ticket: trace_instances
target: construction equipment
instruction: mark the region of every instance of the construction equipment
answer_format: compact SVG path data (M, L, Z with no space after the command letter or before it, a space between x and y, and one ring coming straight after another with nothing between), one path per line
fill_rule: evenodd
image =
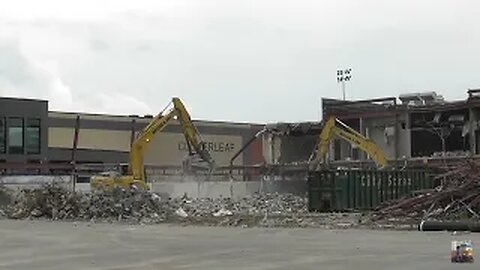
M143 157L148 145L157 133L163 130L174 117L179 121L184 135L186 139L189 152L187 159L183 164L185 169L191 168L197 154L201 160L208 163L210 171L214 170L215 165L214 161L208 151L204 148L204 144L201 139L198 131L194 125L189 114L184 105L178 97L172 98L173 108L167 112L162 111L146 126L141 134L135 140L132 145L129 157L128 171L120 173L114 172L108 172L91 177L90 184L92 189L118 187L129 188L131 187L145 189L149 189L145 181L145 173Z
M316 150L315 160L311 163L314 166L310 168L315 170L319 164L326 164L326 156L329 151L330 143L333 137L338 137L356 146L367 153L376 163L380 168L386 167L388 162L384 153L375 143L336 118L331 116L324 124L322 131L319 137L319 141Z

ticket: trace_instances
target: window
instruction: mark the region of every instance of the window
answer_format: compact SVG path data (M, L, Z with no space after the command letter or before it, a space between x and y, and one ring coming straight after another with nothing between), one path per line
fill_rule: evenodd
M26 142L27 154L40 154L41 149L40 148L41 144L40 135L40 119L28 119L27 121L26 136Z
M0 154L5 154L6 150L6 143L5 138L6 140L5 131L6 133L5 122L5 118L1 117L0 118Z
M9 154L23 154L24 150L24 140L23 136L24 132L23 125L23 119L21 118L9 118L8 135Z

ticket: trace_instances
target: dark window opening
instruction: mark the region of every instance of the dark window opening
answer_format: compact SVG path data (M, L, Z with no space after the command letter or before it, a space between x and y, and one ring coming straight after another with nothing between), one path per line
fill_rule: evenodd
M310 136L304 135L302 136L285 136L282 138L281 149L280 153L284 153L279 158L279 163L288 163L301 161L308 160L312 154L312 150L316 147L316 140L317 136Z
M336 139L334 141L334 160L340 160L341 158L341 144L340 140Z
M40 126L40 119L28 119L27 121L26 136L26 140L27 154L40 154L41 149Z
M351 151L352 156L352 160L359 160L360 158L360 153L358 148L352 148L352 153Z
M6 130L5 123L5 119L4 117L0 117L0 154L5 154L6 152L6 134L5 136Z
M24 139L23 134L24 136L23 119L21 118L9 118L8 135L9 154L23 154L24 152Z
M438 154L442 152L442 143L441 136L438 135L426 130L414 130L411 134L411 152L413 157L418 157L431 156L436 153ZM469 136L462 137L462 130L457 129L451 131L445 139L445 150L447 155L449 151L450 152L463 151L468 151L470 147Z

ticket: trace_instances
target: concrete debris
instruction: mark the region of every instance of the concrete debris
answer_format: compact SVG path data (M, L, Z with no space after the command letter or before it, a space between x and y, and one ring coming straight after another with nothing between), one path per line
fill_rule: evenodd
M218 216L241 215L259 215L263 216L266 213L271 216L280 215L304 214L308 213L307 206L307 202L306 198L301 197L291 194L267 193L265 194L257 194L253 196L248 196L237 200L233 200L230 198L219 198L215 199L209 198L189 198L185 196L181 198L174 198L169 203L183 208L189 216L198 217L202 217L211 216L217 213L223 209L223 215ZM226 213L231 212L232 214Z
M3 218L7 216L6 212L6 208L14 201L12 199L13 195L13 191L4 187L0 186L0 218Z
M129 190L115 189L111 191L103 191L93 192L88 194L71 192L58 186L52 185L47 185L40 188L31 190L27 189L23 189L15 196L13 204L7 208L7 214L9 218L17 219L30 218L39 218L41 217L56 220L93 220L116 221L143 222L160 222L166 219L168 211L162 208L163 205L149 192L137 190Z
M188 214L182 209L184 208L179 207L181 208L178 208L175 212L176 215L182 218L184 218L188 217Z
M229 210L227 210L223 208L218 211L219 212L213 213L213 216L218 217L228 216L232 216L233 214L233 212Z
M254 227L307 227L343 229L368 225L361 213L309 213L307 209L307 199L290 194L280 194L276 193L258 194L240 199L220 198L189 198L185 196L177 198L166 198L147 191L116 189L109 191L98 191L90 193L75 193L58 186L47 185L40 188L22 190L15 194L12 203L3 209L6 217L14 219L43 218L54 220L113 222L122 222L140 224L173 223L185 225Z
M4 187L0 186L0 206L4 206L9 204L11 203L13 191Z

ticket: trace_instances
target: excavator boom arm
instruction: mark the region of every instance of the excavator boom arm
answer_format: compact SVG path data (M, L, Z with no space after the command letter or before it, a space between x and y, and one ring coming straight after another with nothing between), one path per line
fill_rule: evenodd
M205 150L200 137L199 133L197 129L193 123L189 114L184 105L179 98L173 98L173 102L175 110L177 115L177 119L180 123L182 128L183 133L186 139L190 144L198 155L212 167L214 166L214 162L209 152Z
M173 105L173 109L164 114L162 112L155 117L144 129L138 138L133 142L130 154L129 172L133 177L134 180L144 181L145 179L143 156L146 148L156 134L164 129L172 118L177 117L177 119L180 123L184 135L188 143L190 144L203 160L207 161L212 168L214 163L212 158L208 152L202 148L201 138L197 130L192 121L190 116L185 107L179 98L173 98L172 101Z
M166 127L168 123L175 115L175 110L172 110L164 115L161 113L154 118L147 126L139 136L133 143L130 153L129 172L135 180L139 180L143 181L145 179L144 170L144 163L143 158L145 150L147 146L153 138L157 132L161 131Z
M325 124L321 133L320 136L319 144L317 148L317 159L324 159L329 149L329 145L332 138L336 136L358 147L364 151L371 156L378 166L382 167L386 166L388 162L385 155L381 149L372 141L334 117L330 117Z

